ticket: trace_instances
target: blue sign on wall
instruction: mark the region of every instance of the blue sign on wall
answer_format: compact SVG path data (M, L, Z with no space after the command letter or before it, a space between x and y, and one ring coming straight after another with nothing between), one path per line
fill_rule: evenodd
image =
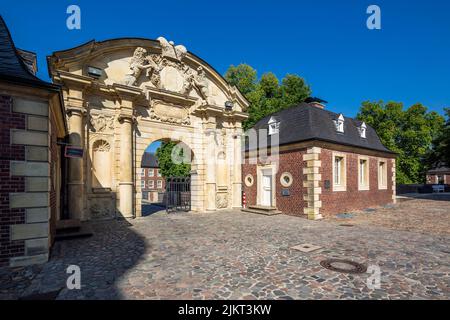
M83 148L70 146L66 146L65 151L65 157L76 158L82 158L83 156Z

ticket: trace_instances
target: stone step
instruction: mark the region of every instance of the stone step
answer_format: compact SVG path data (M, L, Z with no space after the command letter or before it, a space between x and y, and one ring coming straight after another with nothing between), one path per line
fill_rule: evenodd
M273 206L254 205L251 205L247 207L250 209L254 209L259 210L270 211L277 210L277 208Z
M282 212L273 207L273 209L266 209L269 207L263 207L262 209L258 208L255 207L257 206L252 206L248 208L242 208L241 211L246 212L258 214L267 215L269 216L281 214Z
M60 220L56 221L56 233L63 232L64 232L67 230L79 230L81 227L81 221L78 219L63 219L65 220Z
M88 226L87 225L83 225L79 228L67 228L63 230L59 230L56 234L55 237L55 241L59 241L66 240L81 238L89 237L93 235L92 229Z

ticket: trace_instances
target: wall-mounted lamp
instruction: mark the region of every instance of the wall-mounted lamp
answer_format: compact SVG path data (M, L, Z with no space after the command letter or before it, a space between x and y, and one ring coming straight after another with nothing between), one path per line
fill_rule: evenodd
M99 78L101 77L102 73L102 69L90 66L89 66L87 71L89 75L90 76L98 79Z
M234 107L234 103L231 101L226 101L225 104L225 110L228 111L232 111L233 107Z

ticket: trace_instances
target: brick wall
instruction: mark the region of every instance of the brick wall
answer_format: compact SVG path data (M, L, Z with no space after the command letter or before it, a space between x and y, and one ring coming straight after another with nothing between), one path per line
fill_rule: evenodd
M141 189L144 191L164 191L165 187L165 178L161 176L162 177L157 176L157 170L161 170L160 169L154 168L142 168L144 171L144 176L141 176L141 181L144 180L145 182L145 188ZM160 188L157 187L157 182L158 180L162 181L162 187ZM153 188L149 188L149 181L153 181L154 185L154 187ZM149 170L153 170L153 177L149 177Z
M0 115L2 123L1 129L2 171L2 193L1 197L2 215L1 219L3 239L7 243L5 248L2 242L2 251L11 248L2 255L2 264L14 267L46 262L48 260L49 246L50 188L50 159L49 112L49 106L48 101L17 97L10 98L2 97L1 109L4 114Z
M242 166L242 173L243 185L242 189L246 196L246 206L256 205L257 203L257 165L255 164L250 164L248 159L245 159L245 160ZM253 178L253 184L250 186L248 186L245 180L246 176L250 174Z
M328 149L322 149L320 156L322 166L320 171L322 176L322 180L320 184L322 188L321 200L322 204L321 213L326 215L355 210L391 203L393 202L392 197L393 192L392 187L392 160L387 158L387 189L381 191L378 187L378 157L369 156L369 190L358 190L358 153L340 152L345 154L346 158L346 170L347 176L346 187L346 191L333 191L332 182L333 184L332 173L332 155L333 151ZM330 180L330 188L325 190L324 186L324 180Z
M280 161L279 165L279 169L276 176L276 205L279 210L286 214L300 216L304 216L303 207L304 209L303 196L306 190L303 187L303 168L306 166L302 156L306 153L306 149L301 151L287 152L280 153L279 157ZM280 181L281 175L285 172L292 174L293 181L291 186L287 187L282 186ZM283 188L289 190L289 196L284 196L281 194Z
M358 190L358 167L360 154L353 152L347 152L339 151L340 154L344 154L346 158L346 191L333 191L332 182L332 164L332 150L318 147L310 147L302 149L280 152L279 163L279 169L275 177L276 187L276 207L286 214L307 217L311 219L320 219L322 215L329 215L347 211L360 209L392 203L394 195L393 172L394 159L364 155L369 161L369 190ZM246 195L247 206L257 205L257 171L258 165L250 163L247 158L242 167L243 189ZM386 189L378 189L378 159L386 161L387 168ZM279 179L284 172L289 172L293 178L292 186L283 187ZM253 178L253 184L248 186L245 179L250 173ZM282 189L289 189L290 196L282 196ZM330 189L325 189L325 180L330 180Z
M276 195L276 207L284 213L286 214L299 216L303 214L303 198L304 190L302 182L303 176L302 170L305 164L302 158L306 151L301 149L300 151L290 152L280 152L279 157L279 166L275 177ZM247 159L242 166L242 176L244 180L247 175L251 174L254 180L253 185L249 186L243 181L243 190L246 195L246 199L247 207L253 205L257 205L257 164L250 164ZM291 174L293 181L291 186L285 187L281 184L280 179L283 173L287 172ZM282 194L283 188L289 190L289 195L284 197Z
M437 184L438 182L438 176L444 176L444 184L450 184L450 174L429 174L427 175L426 176L426 180L427 184Z
M25 177L15 177L10 175L10 160L21 161L25 160L25 147L23 146L10 144L10 129L25 129L26 122L25 115L12 112L12 98L8 96L0 96L0 266L9 265L9 257L24 256L25 245L23 240L15 241L10 241L10 225L21 224L25 223L25 209L21 208L10 209L9 204L9 193L21 192L25 191Z

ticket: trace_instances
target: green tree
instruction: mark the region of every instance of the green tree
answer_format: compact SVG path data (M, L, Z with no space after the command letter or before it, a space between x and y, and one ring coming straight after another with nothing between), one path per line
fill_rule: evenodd
M433 142L433 146L429 153L427 158L427 162L428 168L432 168L439 164L450 166L450 108L444 108L447 119L445 124L441 131L439 132Z
M310 87L305 83L304 79L296 75L289 74L282 80L281 85L279 79L271 72L264 73L258 82L257 77L257 71L250 66L245 64L241 64L237 66L232 66L225 72L225 78L231 85L235 85L240 90L250 103L248 110L249 118L243 124L244 129L248 129L261 119L268 115L301 102L311 95Z
M303 101L311 95L311 90L309 86L305 83L304 79L294 74L287 74L282 81L281 89L282 99L281 105L284 109L292 105Z
M177 142L169 141L167 142L163 142L160 147L156 151L156 155L161 172L162 176L167 177L182 177L189 176L191 169L190 163L186 163L180 160L185 156L184 152L187 152L188 148L181 148L177 147L174 152L174 148L177 146ZM175 162L173 160L172 156L174 156ZM189 155L189 160L192 157Z
M372 126L376 131L385 146L398 154L397 158L396 169L397 183L401 184L416 183L423 182L426 168L426 159L430 151L433 141L442 129L444 122L444 118L435 112L428 112L426 107L421 104L415 104L404 111L402 103L394 102L385 103L381 101L376 102L364 101L359 111L357 118Z
M228 83L237 87L241 92L245 96L251 92L255 90L256 85L257 81L257 71L250 66L246 64L240 64L237 66L231 65L226 72L224 76Z

